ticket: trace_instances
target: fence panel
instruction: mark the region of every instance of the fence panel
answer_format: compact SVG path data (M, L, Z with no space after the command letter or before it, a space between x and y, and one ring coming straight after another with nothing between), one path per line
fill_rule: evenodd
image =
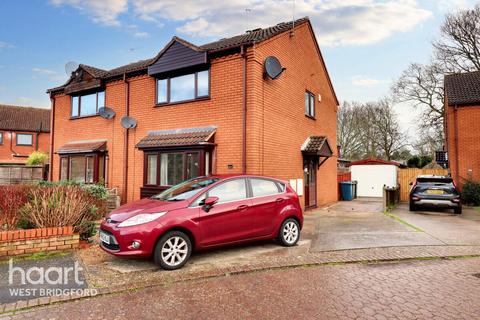
M34 166L12 165L2 165L0 168L0 185L26 184L34 182L34 181L43 180L43 172L44 168L41 166Z
M398 169L398 182L400 186L400 201L409 201L410 182L414 182L418 175L448 175L448 170L444 169L425 169L409 168L404 169Z

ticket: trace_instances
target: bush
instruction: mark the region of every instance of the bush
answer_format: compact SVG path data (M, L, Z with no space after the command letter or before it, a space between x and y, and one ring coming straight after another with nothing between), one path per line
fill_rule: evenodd
M97 228L98 230L97 224L93 221L86 221L79 225L78 227L80 235L80 239L85 240L87 240L92 237L97 233Z
M40 151L33 151L29 156L26 162L27 165L41 165L45 164L48 160L48 154L45 153Z
M58 186L46 187L44 186L31 189L29 196L29 201L22 207L22 213L25 220L39 228L67 226L75 226L77 231L82 232L81 228L86 222L98 220L100 211L97 205L98 200L85 190L77 186Z
M13 230L17 228L17 225L20 219L19 210L28 202L28 194L31 187L23 185L13 185L9 186L0 186L0 230Z
M76 186L82 188L90 194L97 199L102 200L107 200L108 190L104 185L100 184L87 184L79 182L72 180L61 180L56 182L46 181L38 181L36 184L39 186L51 187L58 186Z
M432 160L433 160L431 156L424 156L426 155L418 156L416 155L407 160L407 166L411 168L422 168L432 162Z
M480 183L472 181L468 181L463 185L462 192L462 200L464 204L478 206L480 205Z

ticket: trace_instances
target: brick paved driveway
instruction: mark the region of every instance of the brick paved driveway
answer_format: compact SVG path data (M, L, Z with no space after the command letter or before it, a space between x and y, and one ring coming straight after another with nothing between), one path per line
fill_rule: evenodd
M480 279L473 275L480 272L480 258L469 259L424 261L396 263L335 265L304 268L284 269L200 280L180 283L121 294L107 296L56 305L20 313L13 316L5 316L5 319L150 319L354 319L480 319Z

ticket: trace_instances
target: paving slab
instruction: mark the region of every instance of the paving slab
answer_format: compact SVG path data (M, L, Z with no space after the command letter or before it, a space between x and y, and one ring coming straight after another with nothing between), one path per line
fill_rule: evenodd
M443 245L443 242L429 234L418 231L398 222L382 213L382 204L381 199L359 199L352 201L343 201L320 211L317 220L317 235L312 245L311 252L368 248L402 246L436 245Z
M422 210L410 212L407 204L401 203L396 209L391 212L403 220L420 228L426 233L448 245L480 245L480 213L472 208L464 207L462 215L457 215L448 210Z

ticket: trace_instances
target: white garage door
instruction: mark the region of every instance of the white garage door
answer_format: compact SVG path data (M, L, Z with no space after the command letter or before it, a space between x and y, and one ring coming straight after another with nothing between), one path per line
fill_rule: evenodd
M357 197L383 197L383 186L394 187L397 185L397 167L393 165L353 165L351 169L352 180L358 181L357 188Z

